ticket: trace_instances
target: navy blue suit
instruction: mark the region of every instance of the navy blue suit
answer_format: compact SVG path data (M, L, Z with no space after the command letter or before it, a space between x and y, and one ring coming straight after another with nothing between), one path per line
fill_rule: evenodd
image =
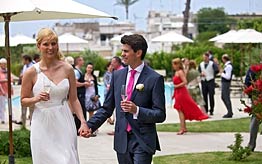
M257 134L259 130L260 121L256 118L257 117L253 115L251 118L249 130L250 130L250 136L248 146L252 151L254 151L256 147L256 144ZM252 80L254 81L256 80L255 73L249 68L246 74L245 81L245 83L244 83L246 87L249 87L251 84ZM251 98L251 95L249 95L249 98Z
M90 128L94 131L102 125L112 114L115 108L116 110L116 120L114 142L114 148L117 153L126 153L128 148L128 135L126 131L127 120L130 122L134 135L138 143L143 150L152 156L156 150L160 150L160 146L156 130L156 123L163 122L166 118L165 100L164 91L164 80L162 76L157 73L149 67L145 65L135 85L140 84L144 84L144 88L141 92L135 88L132 93L131 100L134 103L139 107L139 113L137 119L133 119L133 114L129 113L122 112L120 104L121 98L120 90L122 85L126 84L126 79L128 71L127 66L123 69L113 72L111 81L110 88L106 97L103 105L91 119L87 123Z

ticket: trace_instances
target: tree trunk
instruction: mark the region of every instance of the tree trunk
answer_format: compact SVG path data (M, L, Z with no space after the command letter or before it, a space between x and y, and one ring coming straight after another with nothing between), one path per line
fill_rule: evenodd
M186 0L185 9L185 11L183 11L184 18L183 21L182 34L187 37L188 37L188 22L189 18L190 6L191 0Z
M126 20L128 20L129 8L129 6L127 4L125 8L126 8Z

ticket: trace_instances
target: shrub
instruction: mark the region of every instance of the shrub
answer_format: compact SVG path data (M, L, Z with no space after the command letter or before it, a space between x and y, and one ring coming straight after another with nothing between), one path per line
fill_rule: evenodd
M31 156L30 141L30 134L29 130L23 129L19 129L21 130L15 130L13 134L13 135L14 153L15 157L29 157ZM0 155L9 155L9 132L3 131L1 132L0 133Z
M243 138L241 134L240 133L236 133L235 135L235 139L236 139L234 143L234 144L229 145L228 148L232 150L232 152L230 158L231 159L236 161L240 161L244 159L250 155L251 153L251 152L250 148L246 147L245 148L241 146L241 144L243 140Z

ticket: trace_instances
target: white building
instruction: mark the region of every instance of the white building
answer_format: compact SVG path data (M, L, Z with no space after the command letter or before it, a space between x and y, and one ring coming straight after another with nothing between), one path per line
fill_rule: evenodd
M57 23L53 28L57 33L59 35L63 34L64 33L70 33L84 39L88 40L88 47L79 47L78 51L82 51L84 49L82 48L87 48L93 51L97 51L100 55L110 58L116 54L112 54L112 50L113 48L109 41L109 40L115 36L122 34L126 32L134 32L135 30L135 26L133 23L129 22L122 22L111 24L113 23L101 24L97 23L99 22L85 22L81 23L76 23L68 24L70 23L62 24ZM78 50L74 50L75 53Z
M182 34L183 20L183 15L181 14L174 14L170 12L164 11L149 11L147 19L147 37L149 41L156 37L171 31L173 31L179 34ZM198 32L197 30L197 26L193 23L193 14L191 13L189 18L188 29L189 38L195 38ZM157 51L163 48L163 44L159 43L153 43L149 42L149 52L152 52ZM168 43L170 44L165 44L165 46L164 50L170 50L172 45L172 43Z

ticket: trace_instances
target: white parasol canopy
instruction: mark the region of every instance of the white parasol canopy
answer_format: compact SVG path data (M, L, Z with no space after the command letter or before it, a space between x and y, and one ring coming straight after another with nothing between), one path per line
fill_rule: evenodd
M227 32L220 35L214 37L208 40L210 41L214 41L214 42L228 38L232 38L230 37L234 36L234 34L238 31L234 30L231 30Z
M3 13L11 13L15 14L12 17L12 21L27 21L36 20L59 19L65 19L86 18L116 18L108 14L90 7L86 5L76 2L72 0L16 0L1 0L0 10L0 14ZM4 20L1 16L0 21L4 21Z
M60 50L65 51L67 51L67 53L72 50L73 51L78 50L88 45L88 41L79 37L76 36L70 33L66 33L64 34L63 34L58 37L59 41L59 46Z
M178 34L174 32L168 32L168 33L161 35L152 39L151 41L154 42L164 42L179 43L188 42L192 43L194 41L182 35Z
M259 32L253 29L243 29L239 30L233 34L229 37L223 38L219 40L216 41L219 43L262 43L262 33Z
M18 34L16 35L12 37L11 37L10 41L10 45L16 46L20 44L36 44L36 40L32 38L21 34Z
M22 34L18 34L10 38L10 46L13 46L11 47L16 46L22 44L36 44L36 43L35 39L29 37ZM5 45L5 35L0 35L0 47L4 47Z
M63 34L58 37L59 41L59 43L64 44L68 44L66 43L72 44L77 43L75 44L79 43L83 43L87 44L89 42L86 40L81 38L74 35L70 33L66 33L64 34Z
M115 44L120 44L121 38L125 35L131 35L134 33L130 32L126 32L120 35L118 35L110 39L110 43Z

